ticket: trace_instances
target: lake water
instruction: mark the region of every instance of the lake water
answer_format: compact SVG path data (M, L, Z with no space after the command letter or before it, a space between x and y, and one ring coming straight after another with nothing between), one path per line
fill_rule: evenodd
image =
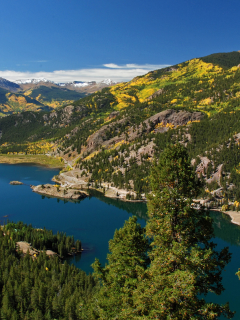
M73 235L75 239L81 240L84 253L80 256L75 257L74 262L76 265L87 272L92 271L91 265L96 257L100 258L101 263L105 264L108 250L108 242L113 236L115 230L123 226L124 221L131 216L133 212L139 216L146 218L146 206L141 203L135 205L132 203L125 204L119 201L103 197L100 193L96 192L94 197L85 198L79 202L74 202L66 201L54 198L50 198L34 193L30 188L30 184L35 185L46 183L51 183L51 179L54 175L58 174L58 170L48 169L36 166L32 166L0 164L0 202L1 206L0 213L0 219L2 223L8 219L12 221L22 221L26 223L31 223L34 227L52 229L54 233L61 231L65 232L69 235ZM13 180L21 181L25 185L10 185L9 182ZM145 219L139 218L140 225L145 225Z
M108 250L108 242L113 236L115 230L123 226L124 222L132 215L137 215L139 223L144 226L146 222L146 204L142 203L128 203L106 198L97 192L93 192L92 196L77 203L65 201L53 198L47 198L32 192L29 185L34 185L51 182L51 178L58 173L58 170L44 168L36 166L0 164L0 222L1 224L8 219L12 221L22 221L29 224L30 223L35 227L41 228L45 227L54 231L52 232L62 231L82 241L82 245L85 250L82 255L71 259L68 263L73 263L78 267L88 272L92 271L90 266L94 261L95 257L99 258L103 265L106 261L106 257ZM231 309L237 311L234 320L240 319L240 307L239 303L240 289L240 282L235 274L240 266L240 227L231 223L229 217L223 214L212 212L214 220L214 228L216 237L214 240L218 245L218 249L228 246L232 255L232 259L223 273L223 284L226 289L221 296L211 295L211 301L222 303L229 301ZM14 186L8 183L13 180L23 181L24 185Z

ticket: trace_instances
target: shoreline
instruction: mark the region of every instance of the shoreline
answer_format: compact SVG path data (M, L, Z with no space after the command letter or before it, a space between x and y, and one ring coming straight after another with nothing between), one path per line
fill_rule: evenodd
M61 187L65 187L82 190L95 190L98 192L102 193L102 195L108 198L116 199L120 200L124 202L146 202L147 200L144 193L143 195L142 193L142 199L136 199L136 192L132 191L128 191L124 189L120 189L112 186L111 185L110 183L102 182L101 187L99 188L94 187L92 182L89 186L88 183L88 178L81 177L77 176L78 172L78 170L74 169L72 170L60 173L52 178L52 181L57 183L61 185ZM128 199L126 198L127 194L133 195L135 199Z
M61 179L56 179L54 175L51 181L59 183L61 187L74 188L78 189L78 191L82 191L95 190L103 195L103 196L125 202L131 202L135 203L142 202L146 202L146 198L140 199L126 199L126 194L129 193L136 195L134 191L130 192L123 189L119 189L115 187L109 186L109 183L102 183L102 188L94 188L92 185L87 188L87 183L83 178L67 177L64 175L68 172L59 173L57 176L61 176ZM59 169L59 171L65 168L67 165L66 163L62 163L58 165L55 165L47 163L43 163L41 158L39 158L44 156L42 155L6 155L0 154L0 164L17 165L36 166L43 167L49 169ZM33 191L39 194L56 198L71 200L80 200L78 199L73 199L63 196L51 195L47 193ZM55 159L44 155L46 160L51 159ZM104 191L103 187L105 189L105 193ZM80 188L78 187L83 186Z
M84 191L80 191L79 189L66 188L60 187L62 186L48 184L44 184L44 185L31 186L32 191L45 196L49 196L55 198L77 201L78 200L88 197L88 193Z
M79 190L83 191L83 193L87 193L86 191L90 189L95 190L100 193L105 197L119 200L125 202L130 202L134 203L143 202L147 202L147 198L139 199L126 199L126 194L130 192L123 189L119 189L115 187L111 187L109 183L102 183L102 189L92 187L92 185L87 188L87 181L82 177L77 178L73 176L71 176L74 171L59 173L58 177L62 176L61 179L54 177L53 176L52 181L59 183L61 187L75 188ZM40 166L51 169L57 169L61 170L68 164L62 163L58 165L54 165L49 163L43 163L40 158L41 157L46 159L56 159L45 155L6 155L0 154L0 163L11 164L33 165ZM219 209L209 209L212 211L216 211L228 215L231 219L231 223L235 224L240 226L240 210L239 212L228 210L230 211L222 211ZM55 198L58 196L50 195L45 193L46 196L51 196ZM130 191L131 194L135 195L135 191ZM24 161L27 157L29 160L28 162ZM44 195L41 191L36 193ZM68 197L62 196L61 199L67 198ZM73 200L78 200L76 199L70 199ZM1 159L4 158L4 161Z

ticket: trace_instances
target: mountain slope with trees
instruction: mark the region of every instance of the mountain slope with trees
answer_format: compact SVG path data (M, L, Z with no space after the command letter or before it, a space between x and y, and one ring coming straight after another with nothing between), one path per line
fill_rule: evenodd
M126 189L125 199L142 199L150 191L148 178L154 157L158 157L169 143L180 142L186 146L197 174L200 178L208 183L202 195L212 201L212 205L234 205L237 209L240 198L240 157L238 152L240 135L239 119L240 115L240 70L239 66L240 52L215 54L187 61L174 66L150 72L144 76L136 77L132 81L115 85L104 89L51 112L25 112L18 115L11 115L0 120L1 140L1 153L11 152L39 153L37 146L42 139L51 146L47 152L51 155L64 158L73 168L69 174L78 184L98 188L107 194L109 188ZM60 174L59 181L64 178ZM213 190L219 191L213 195ZM114 196L118 196L117 190Z

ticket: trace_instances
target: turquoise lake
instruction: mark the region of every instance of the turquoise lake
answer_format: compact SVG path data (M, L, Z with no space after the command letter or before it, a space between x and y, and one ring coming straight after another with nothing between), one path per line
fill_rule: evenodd
M78 267L88 272L92 272L91 265L94 261L95 257L99 258L102 264L105 264L108 251L108 242L113 236L115 230L123 226L124 222L132 215L136 215L140 224L144 226L146 222L146 204L142 203L128 203L106 198L97 192L93 192L91 197L85 199L79 202L69 202L58 199L45 197L32 192L30 188L30 184L34 185L51 182L51 178L58 173L58 170L36 166L0 164L0 223L2 224L8 219L12 221L22 221L29 224L30 223L35 227L41 228L45 227L54 231L52 232L62 231L74 236L77 239L81 240L84 251L80 256L69 259L69 263L73 263ZM219 249L228 246L232 256L231 262L228 265L223 273L223 283L225 290L221 296L217 296L212 294L207 298L214 302L224 303L229 301L231 309L237 311L234 319L240 319L240 306L239 302L240 290L240 281L235 274L240 266L240 227L231 223L229 217L221 213L211 212L214 219L215 242ZM8 183L13 180L23 181L24 185L14 186Z

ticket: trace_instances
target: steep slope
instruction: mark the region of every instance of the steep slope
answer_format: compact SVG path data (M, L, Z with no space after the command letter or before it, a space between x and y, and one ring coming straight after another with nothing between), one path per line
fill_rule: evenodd
M13 92L17 92L20 88L21 87L17 84L13 82L12 82L0 77L0 88Z
M109 195L116 196L123 188L122 195L127 198L142 198L149 190L148 177L153 159L159 155L168 143L181 142L187 147L198 175L208 183L208 188L202 196L210 195L211 190L219 190L214 200L221 203L240 199L240 155L238 147L240 140L240 69L238 65L240 52L225 54L213 55L188 61L171 67L154 71L125 83L106 88L69 105L49 113L44 112L37 114L29 112L10 116L0 120L2 152L41 152L39 145L40 139L52 146L47 150L53 155L63 157L74 169L59 176L58 180L78 184L99 187ZM221 60L220 66L216 63Z

